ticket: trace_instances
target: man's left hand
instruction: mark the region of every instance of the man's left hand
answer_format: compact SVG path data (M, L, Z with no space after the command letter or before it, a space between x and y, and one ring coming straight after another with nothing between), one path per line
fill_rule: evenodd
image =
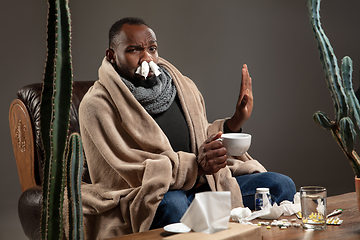
M252 112L253 106L252 81L246 64L243 65L242 74L242 79L239 96L236 107L236 110L232 118L227 121L228 127L231 131L236 132L240 131L241 128L243 124L247 121L250 116Z

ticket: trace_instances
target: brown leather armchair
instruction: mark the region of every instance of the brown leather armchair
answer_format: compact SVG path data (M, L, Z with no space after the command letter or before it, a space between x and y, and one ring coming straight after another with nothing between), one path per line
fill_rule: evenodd
M23 192L18 203L18 212L21 224L26 235L30 239L40 239L40 225L42 198L42 186L43 174L44 154L42 146L40 127L40 110L42 83L36 83L22 87L17 93L17 98L10 104L9 118L10 128L13 147L16 162L21 186ZM73 93L70 114L69 134L75 132L79 132L78 111L80 102L87 91L89 87L93 85L94 81L74 81L73 86ZM82 180L86 182L91 183L85 163Z

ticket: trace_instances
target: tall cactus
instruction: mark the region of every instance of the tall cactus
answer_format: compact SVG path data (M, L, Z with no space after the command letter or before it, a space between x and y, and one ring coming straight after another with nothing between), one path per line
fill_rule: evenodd
M81 160L77 163L67 163L66 149L67 150L68 131L73 78L72 73L71 46L71 29L70 12L67 0L48 0L47 45L47 56L44 76L40 114L41 118L41 132L45 155L43 187L43 204L41 226L41 231L42 239L62 239L63 235L63 210L64 192L66 184L66 178L70 181L78 181L70 178L72 172L66 170L69 165L76 164L82 168ZM73 193L81 197L79 188L78 187ZM72 155L72 143L68 149L68 155ZM81 201L78 200L77 208L82 208ZM81 141L78 136L74 136L75 141ZM69 203L74 199L70 196ZM83 159L81 154L76 156ZM79 225L75 227L82 229Z
M308 5L310 21L318 46L320 56L320 60L326 76L328 88L329 88L334 104L335 112L335 120L331 121L326 114L320 111L316 112L313 116L314 121L323 128L331 131L334 138L349 160L354 172L357 177L360 177L360 160L359 156L355 151L354 144L355 146L356 135L360 136L360 114L359 116L360 106L358 100L355 95L352 85L352 77L353 65L350 57L346 56L342 59L341 70L341 76L340 72L335 54L329 40L321 26L320 17L320 0L308 0Z

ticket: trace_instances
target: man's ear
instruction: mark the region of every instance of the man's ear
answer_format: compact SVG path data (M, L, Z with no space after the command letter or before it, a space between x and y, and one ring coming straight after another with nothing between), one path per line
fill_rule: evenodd
M111 64L115 64L115 54L113 49L109 48L106 50L106 58Z

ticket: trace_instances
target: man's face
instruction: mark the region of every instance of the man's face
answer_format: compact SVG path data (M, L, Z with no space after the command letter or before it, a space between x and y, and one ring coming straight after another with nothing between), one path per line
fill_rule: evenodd
M135 74L136 69L140 66L143 61L147 61L148 63L151 61L158 63L158 58L157 43L155 34L152 29L151 29L145 25L134 25L124 24L121 29L120 33L115 37L114 41L115 45L113 50L114 52L115 68L118 73L123 77L130 81L137 80L145 80L141 75ZM150 70L148 78L154 77L154 73Z

